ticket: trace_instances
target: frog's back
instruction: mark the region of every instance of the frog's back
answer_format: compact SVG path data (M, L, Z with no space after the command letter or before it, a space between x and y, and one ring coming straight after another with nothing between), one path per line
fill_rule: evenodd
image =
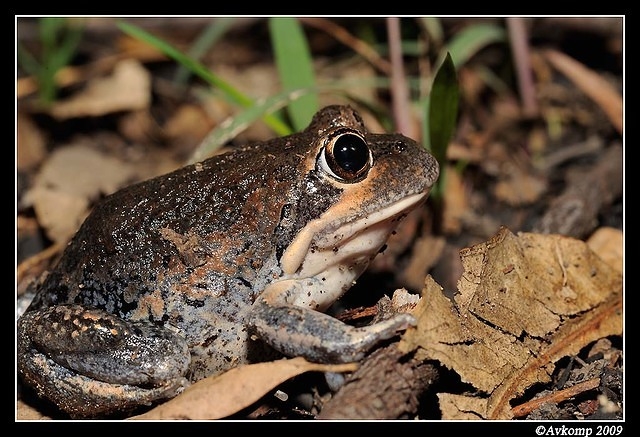
M280 218L280 203L286 202L287 192L295 182L280 174L277 188L269 185L276 183L263 177L257 166L269 164L256 161L256 155L238 152L218 156L206 161L180 169L170 174L125 188L107 197L94 208L70 243L56 266L43 281L29 310L64 303L75 303L107 310L124 318L147 318L153 321L167 321L170 309L180 313L183 305L198 306L215 296L219 299L250 301L256 274L272 256L274 248L271 239ZM250 166L239 162L246 155L254 156ZM227 298L228 290L233 290L236 296ZM231 306L241 305L234 301Z

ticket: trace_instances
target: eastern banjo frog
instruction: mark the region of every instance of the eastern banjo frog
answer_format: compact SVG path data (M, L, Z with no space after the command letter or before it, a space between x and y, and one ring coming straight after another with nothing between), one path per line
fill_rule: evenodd
M307 129L296 134L242 147L159 177L124 188L97 204L50 273L39 284L36 296L18 322L18 370L24 382L73 417L102 417L173 396L192 382L242 364L283 356L303 356L312 361L329 363L359 361L371 347L416 323L410 314L401 314L367 327L352 327L322 312L345 293L376 256L403 216L424 202L439 174L438 163L421 145L399 134L368 134L359 115L349 106L328 106L317 113Z

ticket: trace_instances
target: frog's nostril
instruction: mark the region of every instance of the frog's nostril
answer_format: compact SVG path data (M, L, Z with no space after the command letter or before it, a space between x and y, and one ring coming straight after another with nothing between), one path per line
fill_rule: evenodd
M405 143L401 141L396 141L393 145L392 151L395 153L401 153L405 151L406 149L406 143Z

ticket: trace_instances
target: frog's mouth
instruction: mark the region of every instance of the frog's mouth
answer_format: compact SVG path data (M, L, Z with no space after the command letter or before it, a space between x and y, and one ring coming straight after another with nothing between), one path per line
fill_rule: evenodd
M337 212L329 210L318 219L310 223L294 240L281 259L281 265L287 279L305 280L305 287L307 292L299 294L295 304L309 306L321 310L325 309L349 289L384 245L403 217L425 201L429 193L421 192L406 197L377 211L352 217L327 220Z

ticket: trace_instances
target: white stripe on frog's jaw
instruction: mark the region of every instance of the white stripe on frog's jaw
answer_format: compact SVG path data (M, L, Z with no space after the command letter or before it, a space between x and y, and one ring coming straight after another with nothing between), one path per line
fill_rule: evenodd
M337 213L331 208L320 217L307 225L295 239L282 256L281 263L284 273L282 280L288 281L305 282L304 292L288 293L286 300L288 304L306 306L323 311L349 289L385 244L391 232L395 230L400 220L409 212L424 202L428 195L428 191L407 196L379 210L352 220L329 219Z

